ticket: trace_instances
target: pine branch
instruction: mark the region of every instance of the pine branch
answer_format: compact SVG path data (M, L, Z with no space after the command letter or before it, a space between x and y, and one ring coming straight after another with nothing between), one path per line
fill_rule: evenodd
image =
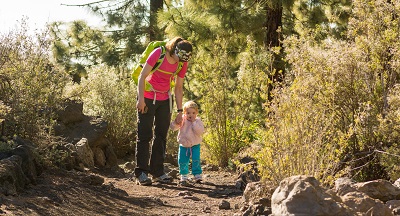
M81 7L90 6L94 4L97 4L109 1L111 0L100 0L98 1L92 2L84 4L63 4L63 3L60 5L67 6L76 6Z

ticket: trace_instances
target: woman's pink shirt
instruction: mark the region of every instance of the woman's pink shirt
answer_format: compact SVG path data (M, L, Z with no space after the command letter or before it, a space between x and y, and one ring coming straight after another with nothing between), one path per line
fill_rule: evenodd
M168 91L170 88L170 79L172 75L163 73L157 70L153 73L149 74L146 80L152 85L154 90L156 90L156 100L166 100L169 98ZM165 57L159 68L161 70L171 72L175 72L178 66L178 62L174 64L170 64L167 59L167 57ZM158 60L161 53L161 48L156 48L149 56L146 62L153 67ZM183 79L187 71L187 62L184 62L183 67L177 75ZM144 91L144 98L154 99L154 91ZM176 77L172 77L173 80Z

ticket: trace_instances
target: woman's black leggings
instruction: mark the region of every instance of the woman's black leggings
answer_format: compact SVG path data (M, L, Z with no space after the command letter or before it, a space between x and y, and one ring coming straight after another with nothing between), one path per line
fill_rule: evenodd
M145 98L145 102L147 107L147 112L143 114L138 112L136 154L135 152L136 160L135 176L138 177L143 172L147 174L150 174L154 177L158 177L164 174L164 167L163 167L166 149L166 143L168 131L171 119L169 104L169 100L157 101L153 105L153 100ZM154 133L154 139L150 149L150 143L153 138Z

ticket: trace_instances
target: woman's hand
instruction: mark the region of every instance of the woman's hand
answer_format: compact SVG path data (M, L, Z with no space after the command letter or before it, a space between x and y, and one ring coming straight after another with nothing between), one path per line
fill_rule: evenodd
M138 102L137 103L136 105L138 112L142 114L146 113L147 110L145 109L147 108L145 103L144 100L140 99L136 101Z
M179 112L176 117L175 120L176 123L180 125L181 125L183 120L182 116L182 112Z
M145 85L145 81L146 77L150 74L152 67L146 62L138 78L138 84L137 88L138 100L136 106L139 113L143 113L142 114L147 112L147 108L145 102L144 95Z

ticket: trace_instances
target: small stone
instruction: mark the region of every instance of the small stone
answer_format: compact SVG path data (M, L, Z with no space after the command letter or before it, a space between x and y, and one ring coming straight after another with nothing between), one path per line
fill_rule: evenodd
M188 191L182 191L178 193L178 196L192 196L192 193Z
M207 206L208 207L204 207L203 212L206 213L211 213L211 208Z
M230 203L228 201L224 200L219 204L219 209L223 209L227 210L230 209Z

